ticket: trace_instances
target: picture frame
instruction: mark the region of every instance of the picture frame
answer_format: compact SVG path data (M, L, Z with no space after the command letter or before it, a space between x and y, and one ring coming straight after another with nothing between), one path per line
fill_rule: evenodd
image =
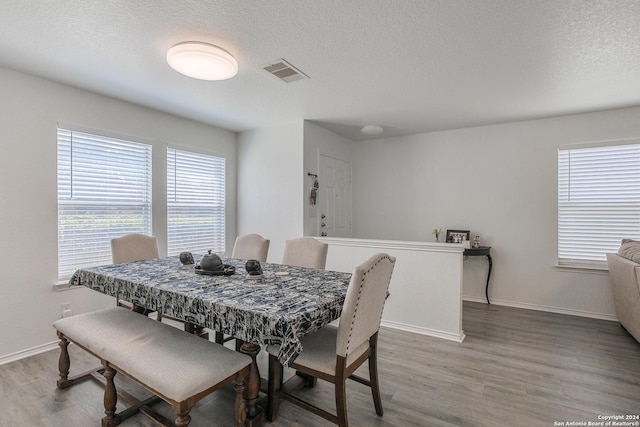
M470 236L470 230L447 230L446 233L446 243L460 243L460 242L465 240L469 240Z

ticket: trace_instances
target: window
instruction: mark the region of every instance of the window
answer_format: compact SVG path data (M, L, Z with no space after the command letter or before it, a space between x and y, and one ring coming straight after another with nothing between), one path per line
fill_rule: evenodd
M559 265L581 267L606 267L606 252L617 252L621 238L640 239L640 139L593 145L560 147L558 153L558 253Z
M65 129L58 128L58 277L65 280L78 268L111 263L110 239L129 233L151 234L151 145L139 143Z
M222 254L225 250L225 159L218 157L175 149L167 148L167 222L168 254L173 255L186 251L197 253L205 253L210 249L214 252Z

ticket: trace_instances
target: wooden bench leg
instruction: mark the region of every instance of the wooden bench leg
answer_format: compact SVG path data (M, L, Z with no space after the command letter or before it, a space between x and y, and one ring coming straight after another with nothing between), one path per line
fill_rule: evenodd
M190 398L185 401L179 402L172 402L171 406L176 416L173 422L172 422L154 411L150 410L141 410L145 415L159 425L166 426L185 427L190 424L191 418L189 414L195 403L194 399Z
M191 420L191 418L189 414L189 411L185 413L176 414L175 425L177 427L184 427L188 426Z
M105 412L106 416L102 420L102 427L112 427L117 425L121 422L119 418L115 413L117 401L117 394L114 379L116 372L114 369L105 362L104 365L104 371L103 375L107 381L105 387L104 402Z
M83 381L93 378L93 374L96 372L102 373L102 365L88 371L78 374L72 377L69 377L70 367L71 363L68 348L70 342L62 333L58 332L58 336L60 339L59 346L61 350L58 363L59 373L59 378L57 381L57 388L64 389Z
M60 338L59 347L61 348L61 352L59 358L59 375L60 377L57 382L57 387L61 389L65 388L71 385L68 377L70 366L70 359L68 351L69 340L66 339L62 334L58 332L58 337Z

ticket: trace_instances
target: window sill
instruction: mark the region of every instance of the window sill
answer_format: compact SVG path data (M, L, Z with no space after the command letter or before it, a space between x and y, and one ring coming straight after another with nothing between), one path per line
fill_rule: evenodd
M53 287L54 291L60 292L65 291L84 288L83 286L72 286L67 282L69 281L60 281L58 282L53 284Z
M608 268L604 266L586 265L574 265L558 264L553 265L560 271L565 272L576 272L590 274L594 274L607 275L609 272Z

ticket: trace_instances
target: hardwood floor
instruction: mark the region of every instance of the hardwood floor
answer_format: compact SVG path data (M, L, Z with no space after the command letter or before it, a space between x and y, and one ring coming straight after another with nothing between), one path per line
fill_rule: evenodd
M599 422L598 415L640 415L640 345L618 323L507 307L465 302L463 326L467 337L461 344L424 336L383 328L379 340L379 366L384 416L376 416L369 389L355 382L349 382L347 388L349 421L353 426L555 426L562 422ZM101 387L91 380L62 391L56 389L58 351L56 350L0 366L0 426L51 427L74 427L99 426L103 412ZM192 413L192 426L232 426L233 391L229 388L201 400ZM284 401L281 407L280 416L273 426L324 426L331 424ZM303 390L305 398L334 411L333 392L330 384L318 380L316 388ZM82 371L98 364L78 348L70 346L73 373ZM153 426L148 419L139 414L120 425L127 426ZM120 386L142 397L147 392L121 378ZM261 352L260 371L266 376L266 357ZM171 415L170 409L160 402L156 407L167 416ZM366 367L359 374L366 375Z

